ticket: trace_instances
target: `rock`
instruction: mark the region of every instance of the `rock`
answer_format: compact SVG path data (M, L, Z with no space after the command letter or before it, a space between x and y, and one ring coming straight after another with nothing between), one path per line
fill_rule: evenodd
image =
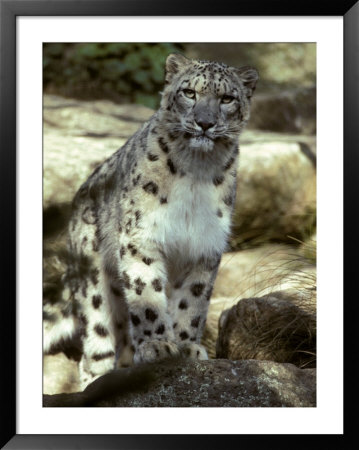
M236 305L222 313L219 322L219 331L217 343L217 358L225 358L233 360L252 359L291 363L301 367L316 367L316 322L315 299L307 298L299 299L299 295L293 295L289 292L279 291L260 298L241 299Z
M316 273L315 260L306 258L301 247L297 248L283 244L266 244L256 248L223 254L213 291L209 307L207 319L202 341L206 348L210 357L214 358L216 354L216 344L218 333L218 322L223 311L237 304L242 298L259 297L279 291L287 291L292 297L296 296L301 303L308 301L315 307L316 297Z
M61 205L70 203L76 192L93 170L117 149L124 144L125 139L113 138L106 138L96 139L88 137L68 136L54 131L48 132L45 128L43 137L44 149L43 165L44 169L43 186L44 193L43 202L43 206L45 210L52 205Z
M79 379L78 366L77 362L67 358L64 353L58 353L55 355L45 355L43 361L43 393L46 394L69 393L79 391L78 383Z
M316 86L310 87L303 87L293 90L276 93L256 94L252 99L251 118L248 125L252 129L266 130L289 133L295 133L314 134L316 131Z
M127 104L120 105L107 100L82 101L73 99L69 99L51 95L44 95L44 117L45 125L65 130L70 134L82 134L101 137L104 134L126 138L132 135L138 129L138 124L142 124L150 118L153 113L151 109L141 105Z
M316 406L316 375L314 369L298 369L295 365L253 360L241 361L217 360L194 362L187 360L170 360L160 363L140 366L114 371L101 377L90 385L81 393L50 395L43 395L43 407L63 406L70 407L76 406L123 407L310 407Z
M261 243L270 240L289 242L292 238L301 239L314 230L316 221L316 179L315 156L311 149L308 145L294 142L258 142L242 145L237 176L237 192L233 222L233 237L231 244L235 248L248 241Z
M129 137L152 115L153 111L146 107L135 105L117 105L109 101L98 101L86 102L45 95L44 102L44 210L52 205L61 205L69 203L80 186L97 166L124 144Z

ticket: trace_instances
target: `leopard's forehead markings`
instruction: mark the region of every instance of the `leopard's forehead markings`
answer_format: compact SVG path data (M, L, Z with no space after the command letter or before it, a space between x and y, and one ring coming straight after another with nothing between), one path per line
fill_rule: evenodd
M237 84L233 75L233 70L225 64L221 63L202 61L197 61L187 71L185 76L181 83L181 88L189 88L194 89L198 92L203 92L228 93L234 93L238 91Z

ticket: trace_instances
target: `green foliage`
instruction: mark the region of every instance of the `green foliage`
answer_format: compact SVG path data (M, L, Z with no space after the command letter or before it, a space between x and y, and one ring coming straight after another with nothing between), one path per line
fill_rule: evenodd
M84 99L108 98L116 102L137 102L156 109L160 101L159 91L163 88L164 74L164 64L167 55L172 52L181 52L191 58L220 61L233 66L251 65L259 69L260 79L256 92L280 92L284 89L295 89L302 86L314 86L316 82L316 43L188 43L182 44L164 43L48 43L43 46L43 76L44 88L46 92Z
M179 44L163 43L154 44L150 43L80 43L76 44L60 43L46 43L43 48L43 81L45 91L82 98L109 98L115 101L124 101L141 103L152 108L157 108L160 100L158 92L162 89L164 79L164 65L167 55L172 52L183 52L183 46Z

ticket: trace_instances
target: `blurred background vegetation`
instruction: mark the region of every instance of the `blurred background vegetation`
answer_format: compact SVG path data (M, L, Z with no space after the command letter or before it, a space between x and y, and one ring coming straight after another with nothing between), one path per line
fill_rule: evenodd
M43 49L43 83L45 93L56 94L81 99L110 99L117 103L139 103L154 109L158 107L164 79L164 63L167 55L172 52L180 52L192 58L215 60L234 66L251 65L257 68L260 74L259 94L277 94L286 91L300 92L302 96L310 89L312 99L316 81L316 45L311 43L45 43ZM308 113L315 114L314 106L310 104ZM307 98L300 100L308 110Z

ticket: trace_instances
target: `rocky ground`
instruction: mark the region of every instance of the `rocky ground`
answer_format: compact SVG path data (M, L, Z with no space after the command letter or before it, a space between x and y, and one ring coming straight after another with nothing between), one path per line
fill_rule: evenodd
M229 250L223 257L211 301L203 342L212 358L219 354L221 358L197 363L173 361L149 367L123 369L98 380L83 393L77 393L78 364L63 353L44 356L44 394L44 406L315 406L315 314L316 290L315 245L316 195L316 145L314 136L290 134L291 129L285 130L280 133L257 131L251 128L242 134L238 188L232 235ZM50 263L62 271L61 262L53 255L47 256L46 249L54 245L62 245L71 199L80 185L96 166L123 144L152 113L150 109L136 105L116 105L108 101L86 102L45 95L44 100L44 207L45 269ZM263 114L268 114L271 105L261 98ZM295 358L300 353L308 357ZM256 121L262 120L258 111ZM295 326L286 326L294 321Z
M253 360L235 361L217 359L201 362L193 362L186 360L173 360L118 370L103 376L87 387L84 392L69 394L44 395L43 405L49 407L59 406L68 407L76 406L125 407L221 407L311 407L316 405L315 369L299 369L291 364L281 364L270 361L257 361Z

